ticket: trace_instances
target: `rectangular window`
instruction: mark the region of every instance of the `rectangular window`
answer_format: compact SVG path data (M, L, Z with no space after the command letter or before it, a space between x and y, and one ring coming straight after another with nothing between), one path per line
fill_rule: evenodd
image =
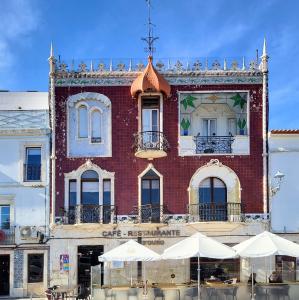
M111 180L109 179L104 179L103 182L103 223L106 224L110 223L111 221L111 214L112 210L111 203Z
M9 229L10 227L10 206L8 205L3 205L1 206L0 207L0 229Z
M70 180L69 183L69 207L73 207L76 206L77 202L77 184L76 180Z
M41 179L41 148L39 147L27 147L26 150L26 161L24 171L24 181L40 181Z
M44 260L44 254L28 254L28 283L34 283L43 282L43 278Z

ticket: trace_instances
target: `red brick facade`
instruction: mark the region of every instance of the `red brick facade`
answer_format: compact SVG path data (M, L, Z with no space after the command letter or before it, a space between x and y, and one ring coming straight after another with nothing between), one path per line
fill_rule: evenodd
M164 99L163 123L164 133L170 145L167 157L153 160L153 165L163 176L163 200L170 212L180 214L186 213L186 207L188 203L188 194L187 190L191 178L195 171L213 158L218 158L220 162L234 170L240 180L242 190L241 195L241 200L245 205L246 213L263 213L263 160L262 153L263 149L262 128L262 85L258 84L244 85L227 85L187 86L172 86L171 99ZM149 160L136 158L132 147L133 141L133 134L138 131L138 115L137 100L131 97L129 86L105 86L89 87L55 87L56 115L56 200L56 214L64 205L64 174L76 169L81 165L86 162L86 158L67 158L66 107L67 98L72 95L83 92L97 92L105 95L111 100L112 106L112 158L91 158L92 162L104 169L115 173L115 201L119 214L129 213L138 202L138 175L147 167ZM178 106L177 91L183 91L193 91L228 90L250 90L250 155L233 156L229 155L182 157L178 156Z

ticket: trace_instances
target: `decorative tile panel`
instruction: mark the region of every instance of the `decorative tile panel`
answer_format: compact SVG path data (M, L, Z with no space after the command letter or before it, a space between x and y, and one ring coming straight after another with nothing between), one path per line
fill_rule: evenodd
M15 250L14 253L14 288L22 288L23 286L23 274L24 252L23 250Z

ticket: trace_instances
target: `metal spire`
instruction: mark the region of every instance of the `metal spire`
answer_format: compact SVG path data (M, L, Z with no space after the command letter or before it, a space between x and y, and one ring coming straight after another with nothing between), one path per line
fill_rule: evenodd
M146 1L148 5L148 36L145 38L143 38L141 39L147 43L147 48L146 46L145 51L149 53L149 56L152 56L154 51L155 51L154 44L154 42L159 38L153 36L153 27L155 26L151 21L151 0L146 0Z
M264 38L263 49L262 57L263 56L267 56L266 43L266 38Z
M54 57L53 44L51 40L50 49L50 57Z

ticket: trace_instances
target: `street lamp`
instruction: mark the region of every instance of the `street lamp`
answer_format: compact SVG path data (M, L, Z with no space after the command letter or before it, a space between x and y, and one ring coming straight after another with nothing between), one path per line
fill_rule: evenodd
M279 171L278 170L274 176L274 179L273 183L270 187L271 197L275 196L278 191L280 190L281 186L282 183L285 176L285 174Z

